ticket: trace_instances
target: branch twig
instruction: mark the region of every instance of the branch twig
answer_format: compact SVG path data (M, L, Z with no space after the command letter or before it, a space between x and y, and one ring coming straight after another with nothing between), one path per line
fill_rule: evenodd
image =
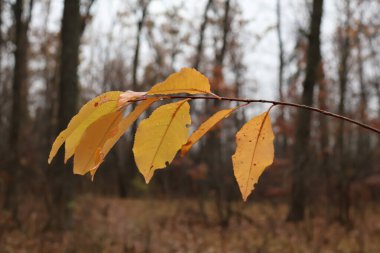
M201 96L172 95L163 97L165 99L189 99L189 98L194 100L198 99L215 100L231 101L238 102L242 102L250 104L251 103L268 103L273 105L277 105L294 107L308 110L316 112L332 117L349 122L358 126L376 133L380 135L380 129L378 129L369 125L365 124L353 119L340 115L327 111L314 107L304 105L295 103L278 101L273 100L255 99L232 98L228 97L221 97ZM147 98L141 98L134 101L145 100Z

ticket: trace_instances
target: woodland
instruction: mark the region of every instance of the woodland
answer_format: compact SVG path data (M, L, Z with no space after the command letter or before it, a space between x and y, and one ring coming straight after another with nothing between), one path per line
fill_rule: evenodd
M136 0L0 0L0 252L122 252L340 252L377 253L380 249L380 62L380 2L376 0L204 0L200 1Z

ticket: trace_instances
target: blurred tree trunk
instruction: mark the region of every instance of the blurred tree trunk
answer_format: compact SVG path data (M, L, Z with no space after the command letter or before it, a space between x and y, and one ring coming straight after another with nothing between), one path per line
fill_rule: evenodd
M311 126L311 112L307 110L299 110L296 125L296 134L294 154L294 167L292 173L292 184L290 208L287 219L289 221L298 221L303 220L304 216L306 194L305 193L305 182L307 174L306 172L310 155L308 150ZM323 0L313 0L312 11L310 25L310 31L308 37L308 42L306 74L304 82L301 103L305 105L312 106L313 104L313 93L315 84L318 79L317 74L320 63L321 56L320 49L320 34L323 11Z
M150 3L150 0L139 0L139 6L141 10L141 16L137 24L137 28L136 43L134 53L132 68L132 90L137 91L138 87L137 73L139 66L139 62L141 42L142 31L147 15L148 8Z
M20 151L22 142L24 125L25 125L28 117L27 106L27 97L28 89L27 85L28 67L27 55L28 51L28 39L27 34L32 14L33 0L29 1L27 13L25 13L25 6L23 0L18 0L13 4L14 24L15 31L14 38L14 43L15 47L14 54L14 62L15 60L12 83L12 107L11 112L10 137L11 160L15 163L16 168L9 166L7 173L10 179L10 180L5 189L5 199L4 204L5 208L11 208L13 218L17 220L17 203L13 203L16 192L16 184L20 165L21 167L21 155Z
M1 124L7 118L5 106L6 105L8 101L8 97L7 92L8 94L8 88L4 77L3 62L3 48L4 42L3 31L1 28L0 31L0 137L1 135L4 141L0 143L0 152L7 149L10 145L10 140L7 140L6 135L10 135L8 129L3 125L5 124ZM0 0L0 28L4 27L3 26L3 17L2 17L4 2L3 0ZM1 204L0 202L0 206L2 206Z
M284 74L284 69L285 65L284 58L284 48L282 36L282 25L281 0L277 0L276 7L277 24L276 27L277 35L279 50L278 61L279 59L278 76L278 86L279 100L282 101L284 100L283 94ZM278 153L279 157L284 157L287 149L287 135L282 128L279 136L275 139L278 144L279 148ZM285 111L285 107L280 107L280 114L277 120L280 126L284 126L285 116L284 118Z
M331 183L330 151L329 143L329 139L328 118L321 114L322 115L318 115L319 119L319 125L320 139L319 137L320 145L320 157L321 155L320 169L322 177L322 185L324 185L324 193L328 200L329 199L328 195L332 192ZM319 108L323 110L328 110L327 102L328 94L328 89L327 85L328 85L325 74L324 65L321 58L318 76L319 91L318 98ZM329 206L327 203L326 208L326 213L329 213Z
M279 49L279 68L278 79L279 97L280 101L283 101L283 85L284 59L284 52L282 36L281 13L281 1L277 0L276 9L277 23L276 27Z
M80 39L85 29L86 24L90 16L89 12L94 0L90 0L86 8L86 12L82 17L80 10L80 0L65 0L62 20L61 33L61 55L60 62L59 85L59 95L58 118L58 131L65 129L68 123L77 112L77 108L79 100L78 69L79 61L79 53Z
M225 0L224 9L224 16L222 25L223 29L222 45L220 49L217 53L215 61L215 65L218 67L223 68L225 56L227 51L228 41L227 41L230 30L230 11L231 1L229 0Z
M137 23L137 30L133 61L132 64L132 90L138 91L139 85L137 76L140 63L139 57L140 59L141 38L143 29L148 13L148 8L151 0L139 0L139 8L141 12L141 16ZM135 177L137 173L137 167L134 158L132 146L134 142L134 136L137 129L137 122L134 122L131 128L132 137L129 143L130 147L128 150L127 160L128 166L128 174L126 168L120 168L119 173L119 188L121 197L127 197L131 181ZM132 110L137 106L134 102L131 106Z
M58 131L65 129L71 118L76 114L77 110L79 92L78 81L79 49L80 43L81 29L80 0L65 0L64 5L61 30L61 53L59 79L59 94L58 117ZM57 170L51 170L52 200L51 207L51 226L59 229L63 229L70 226L71 216L71 210L69 205L73 199L74 189L75 185L74 181L75 179L69 166L65 167L62 162L63 158L63 152L60 152L56 160Z
M64 7L61 31L61 49L60 70L59 93L58 125L58 130L60 131L66 128L68 123L72 117L77 111L79 91L78 82L78 74L77 74L79 62L79 50L81 30L80 4L80 0L64 0Z
M3 44L3 34L1 29L0 31L0 90L0 95L4 94L3 93L3 90L5 90L5 84L3 83L2 74L2 62ZM3 0L0 0L0 28L2 28L3 24L2 14L3 12Z
M195 60L193 66L196 69L198 69L202 56L203 52L204 38L205 32L208 22L208 12L213 3L213 0L208 0L205 7L203 15L203 20L201 24L199 32L199 36L196 53Z
M45 4L46 8L46 12L44 18L43 33L42 37L45 39L41 45L41 52L44 57L44 62L43 77L45 84L44 98L45 102L44 111L44 119L45 125L40 128L43 131L45 140L44 147L44 151L48 154L50 147L52 141L55 136L56 132L55 123L56 122L55 113L57 110L58 103L57 98L58 74L58 53L53 53L49 52L49 46L51 46L51 39L53 35L49 33L48 29L49 19L51 12L51 0L47 0Z
M29 9L27 14L25 14L24 1L22 0L17 0L13 6L15 31L14 40L15 47L14 54L14 62L15 60L12 84L12 111L11 116L10 139L10 146L17 162L20 158L20 144L22 136L22 125L27 119L27 97L28 89L27 84L28 68L27 64L28 40L27 34L31 18L31 14L33 5L33 0L29 1Z
M217 128L209 133L204 147L208 154L205 158L206 162L211 173L212 184L216 193L216 198L215 198L217 210L219 218L219 222L222 227L226 227L229 225L229 221L231 214L231 209L227 194L226 179L226 168L222 154L222 146L221 137L222 133L220 128ZM223 68L228 42L228 37L230 30L230 0L225 0L224 5L224 16L222 22L222 43L221 48L216 51L215 61L213 73L213 79L211 83L214 92L218 93L223 85L224 81L223 72ZM220 101L215 100L206 102L208 114L213 114L220 109Z
M349 185L346 173L347 161L345 144L344 141L345 125L344 121L338 121L338 127L336 141L337 163L337 174L338 178L337 187L337 198L336 202L338 207L337 219L344 224L348 223L349 217L349 195L348 197ZM351 1L346 0L345 19L345 24L340 30L338 41L339 43L339 51L340 55L338 72L339 84L339 93L340 95L338 109L338 114L344 115L346 111L345 107L346 101L346 97L348 73L349 65L348 67L348 62L350 55L350 37L349 39L350 24L349 24L351 16L349 2Z
M359 78L360 90L359 115L362 122L368 122L367 112L368 102L368 92L367 85L365 80L364 65L363 52L363 48L361 36L364 35L364 28L362 23L361 23L364 18L363 12L361 12L359 25L356 38L357 56L358 74ZM356 168L357 174L360 170L362 177L370 171L371 164L371 158L370 137L368 131L362 131L362 129L358 129L357 153L357 158L356 160L357 164Z
M213 4L213 0L208 0L204 9L202 22L199 28L198 42L197 44L194 63L193 64L193 68L199 70L199 66L202 58L203 53L204 41L205 33L208 22L209 22L208 13L210 9ZM205 208L205 203L207 191L207 185L205 180L194 180L194 184L196 185L197 193L197 202L199 211L205 225L207 225L209 221L207 220L209 219ZM206 160L199 156L203 156L198 154L198 158L201 158L201 160ZM202 166L202 162L198 161L199 165L197 166Z

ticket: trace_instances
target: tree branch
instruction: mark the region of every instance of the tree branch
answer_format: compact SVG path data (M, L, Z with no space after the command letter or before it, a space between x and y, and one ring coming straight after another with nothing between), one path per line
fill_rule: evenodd
M353 119L337 114L324 110L314 107L295 103L278 101L273 100L257 99L232 98L228 97L221 97L201 96L179 95L172 95L168 96L161 97L164 99L189 99L196 100L201 99L210 100L214 100L231 101L249 103L247 104L254 103L267 103L271 104L275 106L288 106L307 110L316 112L335 118L352 123L365 129L369 130L378 134L380 134L380 129L378 129L369 125L365 124ZM135 99L135 102L147 99L145 98Z

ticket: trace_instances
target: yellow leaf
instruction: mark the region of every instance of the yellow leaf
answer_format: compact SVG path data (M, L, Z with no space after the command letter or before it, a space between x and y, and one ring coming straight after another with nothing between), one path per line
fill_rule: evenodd
M138 105L132 112L122 119L122 113L119 111L105 115L88 127L81 140L75 152L74 161L74 173L77 174L83 175L89 172L94 176L98 168L103 161L105 157L120 138L143 112L159 98L149 98Z
M195 94L206 94L210 93L210 87L209 80L202 74L196 70L191 68L182 68L179 72L172 74L164 81L153 86L150 91L148 91L147 95L170 94L184 93Z
M96 104L95 109L85 118L79 123L69 136L67 136L65 143L65 162L74 154L82 136L88 127L100 118L105 115L113 112L118 109L119 99L121 92L117 92L113 94L112 93L112 97L108 96L104 102L100 104Z
M63 130L55 140L52 146L49 156L48 163L50 163L57 153L60 147L79 125L95 111L97 110L97 108L105 103L112 101L117 101L121 93L122 92L116 91L110 91L112 92L107 92L93 99L85 104L80 110L77 115L73 117L65 130Z
M201 124L197 130L193 132L191 136L189 138L186 144L182 146L181 152L181 156L184 156L199 139L204 135L214 126L223 119L229 117L229 115L239 107L234 108L222 110L217 112L214 114L207 120Z
M121 137L137 119L143 112L149 108L152 104L158 100L160 99L158 98L148 98L139 104L133 111L120 121L118 125L116 134L107 140L102 148L102 153L106 156L110 150Z
M172 162L177 152L187 140L188 136L188 127L191 122L190 114L189 113L190 107L186 99L181 101L161 106L154 111L149 118L142 121L137 130L133 150L137 166L144 177L146 182L148 183L152 177L155 170L165 167Z
M74 174L78 174L83 175L90 171L95 171L103 161L105 154L102 153L102 149L105 143L109 138L113 137L118 130L118 124L122 117L122 111L115 111L115 112L107 114L103 116L95 122L89 126L83 135L78 146L75 151L74 162Z
M271 125L269 114L270 113L267 112L255 117L245 124L236 136L236 141L237 145L235 154L232 157L235 176L239 186L244 201L246 201L248 197L251 193L260 176L265 169L267 167L273 163L274 155L274 148L273 144L274 136Z

